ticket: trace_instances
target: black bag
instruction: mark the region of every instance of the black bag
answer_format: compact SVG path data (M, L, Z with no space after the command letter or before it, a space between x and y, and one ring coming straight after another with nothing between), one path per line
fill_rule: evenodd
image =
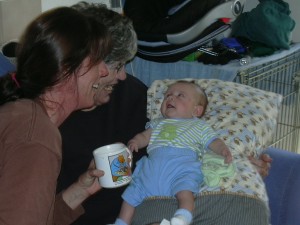
M230 28L230 24L236 17L242 13L245 0L207 0L205 1L195 0L126 0L124 6L124 12L133 22L134 27L138 37L138 50L137 55L142 58L147 60L161 62L172 62L180 60L191 53L195 51L200 47L219 37L224 37L224 33Z

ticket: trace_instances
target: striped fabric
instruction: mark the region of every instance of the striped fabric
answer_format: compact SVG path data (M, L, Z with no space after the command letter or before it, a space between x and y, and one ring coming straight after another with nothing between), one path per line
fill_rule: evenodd
M171 146L179 148L189 148L198 153L199 157L203 155L207 149L209 144L218 137L214 130L202 120L197 118L191 119L155 119L151 122L147 123L146 128L150 127L153 129L151 137L148 148L148 153L154 149L158 148L162 146Z
M195 209L193 214L194 218L191 225L269 225L269 210L264 202L256 198L241 194L223 193L219 193L205 193L196 197L195 204ZM178 206L176 198L160 197L156 197L146 200L136 208L136 212L131 225L148 225L161 222L164 218L168 220L172 217Z

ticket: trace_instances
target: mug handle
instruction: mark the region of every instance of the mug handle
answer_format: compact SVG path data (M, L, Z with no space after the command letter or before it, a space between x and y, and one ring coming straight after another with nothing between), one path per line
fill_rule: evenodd
M131 167L132 167L133 155L132 153L126 145L126 150L128 154L128 159L130 160L129 165Z

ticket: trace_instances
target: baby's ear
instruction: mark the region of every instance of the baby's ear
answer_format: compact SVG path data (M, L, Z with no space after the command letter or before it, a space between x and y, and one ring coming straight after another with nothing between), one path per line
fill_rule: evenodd
M204 107L202 105L199 105L195 106L193 115L196 117L201 117L203 113Z

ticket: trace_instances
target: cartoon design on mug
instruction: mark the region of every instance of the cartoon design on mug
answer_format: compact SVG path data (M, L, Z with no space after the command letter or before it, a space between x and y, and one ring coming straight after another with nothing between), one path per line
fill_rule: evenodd
M110 165L111 169L112 177L113 181L116 182L123 179L123 177L126 177L131 175L130 162L127 162L125 158L129 158L127 157L124 157L124 155L120 154L118 156L113 159ZM131 159L127 159L129 160Z

